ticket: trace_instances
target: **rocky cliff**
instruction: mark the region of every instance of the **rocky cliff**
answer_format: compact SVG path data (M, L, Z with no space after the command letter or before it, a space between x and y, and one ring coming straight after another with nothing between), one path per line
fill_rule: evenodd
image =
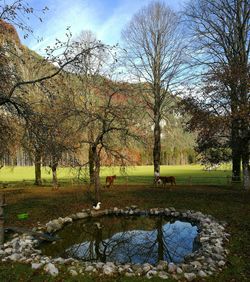
M21 43L18 35L16 30L11 24L7 23L1 19L0 20L0 43L7 42L5 41L10 42L10 41L15 43L18 47L21 47Z

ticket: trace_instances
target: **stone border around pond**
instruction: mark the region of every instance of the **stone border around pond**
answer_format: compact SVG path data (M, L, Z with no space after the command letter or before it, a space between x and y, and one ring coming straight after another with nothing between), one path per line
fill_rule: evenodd
M64 265L68 266L68 273L73 276L87 274L94 275L106 275L110 276L123 275L128 277L137 276L144 276L150 279L155 275L163 279L173 278L177 280L185 278L188 282L198 278L204 278L217 272L222 270L226 262L226 257L229 252L224 246L229 240L230 235L225 231L226 223L219 223L210 215L206 215L199 212L190 210L184 211L176 211L175 208L155 208L147 211L138 209L136 205L122 209L116 208L97 211L85 210L67 217L55 219L42 226L33 229L33 231L43 234L45 232L53 233L63 228L64 225L70 223L74 220L96 217L107 215L127 216L140 215L144 214L158 216L162 215L194 222L198 227L198 241L201 247L196 251L185 257L184 263L176 264L165 261L160 261L157 266L153 266L148 263L142 264L122 264L111 262L104 263L100 262L90 263L92 262L82 262L72 258L65 259L61 258L53 258L42 255L41 249L37 249L40 241L33 236L26 234L19 235L14 233L13 239L5 243L0 249L0 257L2 261L12 261L31 264L32 269L42 269L54 276L58 275L60 270Z

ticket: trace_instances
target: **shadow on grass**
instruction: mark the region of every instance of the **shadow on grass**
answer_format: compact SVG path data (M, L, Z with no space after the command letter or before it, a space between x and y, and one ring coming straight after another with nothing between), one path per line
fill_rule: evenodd
M231 187L222 186L218 187L214 186L181 186L171 187L171 190L161 187L155 188L151 185L116 185L110 189L104 188L101 191L102 208L119 207L124 207L136 204L142 209L147 209L155 207L174 207L180 210L185 210L189 209L213 215L219 220L228 222L227 231L231 234L230 243L226 246L230 251L226 268L216 276L209 277L204 281L250 281L249 265L250 255L250 193ZM81 186L77 187L68 186L63 188L58 191L51 191L51 187L24 188L20 192L15 194L10 190L6 189L6 196L7 206L5 210L6 220L6 224L11 225L20 225L28 227L37 226L37 222L45 223L52 219L69 215L73 213L78 212L84 208L90 208L92 204L86 196L86 187ZM29 266L5 264L0 264L0 281L55 281L40 272L36 276ZM71 278L65 273L60 276L61 281L104 281L104 277L100 280L77 280L78 278ZM148 281L147 280L136 278L126 278L122 277L106 281ZM30 215L27 220L19 221L16 214L26 212ZM150 281L161 281L154 278ZM23 188L20 184L18 188Z

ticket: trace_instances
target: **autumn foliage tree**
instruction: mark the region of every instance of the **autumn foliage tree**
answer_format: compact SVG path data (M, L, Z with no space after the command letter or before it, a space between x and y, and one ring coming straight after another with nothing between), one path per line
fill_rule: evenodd
M95 199L100 201L100 168L103 160L108 158L110 160L110 164L115 163L119 163L122 167L131 162L131 160L127 153L132 141L137 141L138 143L143 135L143 130L139 126L137 116L136 107L133 102L133 93L129 84L125 83L120 83L111 81L104 77L99 77L93 86L91 95L87 92L86 96L78 106L77 109L78 114L81 119L82 127L85 128L85 132L81 138L81 143L87 145L89 149L89 157L86 164L91 165L90 174L90 178L95 188Z
M197 1L193 0L187 6L186 14L191 32L192 37L193 57L193 65L196 71L194 72L195 78L202 77L201 82L205 87L200 88L197 92L205 94L202 96L196 95L194 99L198 98L203 106L206 106L206 111L211 113L211 117L216 114L221 119L225 119L228 127L230 147L232 151L232 180L240 180L240 169L242 160L243 174L243 185L245 189L249 189L250 185L249 148L249 69L250 47L250 4L248 0L235 0L231 1L223 0L218 1L206 0Z

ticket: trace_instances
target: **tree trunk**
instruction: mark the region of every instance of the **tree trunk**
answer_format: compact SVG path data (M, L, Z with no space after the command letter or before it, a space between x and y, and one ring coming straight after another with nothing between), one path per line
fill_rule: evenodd
M35 153L35 181L34 185L38 185L38 186L42 185L41 174L41 152L38 150L36 150Z
M249 84L249 73L248 62L247 58L244 53L242 55L241 53L242 65L242 70L240 78L240 83L239 87L240 91L240 97L241 101L240 108L240 113L245 115L241 116L241 135L242 141L240 145L241 146L242 156L243 181L243 189L246 190L250 190L250 165L249 161L250 151L249 128L249 93L250 89ZM243 47L244 49L244 44L242 44L241 48Z
M56 162L54 165L53 163L51 167L52 171L52 175L53 189L57 190L58 189L58 185L57 172L57 168L58 164Z
M95 244L94 242L96 256L97 260L99 260L104 263L106 263L106 257L105 250L104 252L102 248L102 244L103 238L102 229L99 229L97 228L95 236Z
M93 147L89 146L89 173L90 181L90 185L93 185L95 183L94 168L95 164L94 163L94 158L92 148Z
M3 246L4 242L4 218L2 217L0 217L0 246Z
M0 196L0 245L1 247L4 243L4 214L5 200L5 196L6 195L2 194Z
M100 158L97 151L97 147L96 146L92 146L92 150L94 162L94 182L95 194L95 198L96 202L99 202L100 200Z
M156 224L157 231L157 235L158 251L158 262L163 261L164 259L164 239L162 223L162 217L158 217Z
M238 120L233 120L232 123L232 129L231 134L232 134L231 138L232 138L231 144L232 152L232 181L241 181L241 145L239 133L239 129Z
M242 160L243 176L243 189L245 190L249 190L250 188L250 170L249 159L249 155L248 150L242 154Z
M161 137L160 118L160 108L159 103L156 103L155 105L154 118L154 139L153 156L154 168L154 172L159 171L160 173L160 166L161 148Z

